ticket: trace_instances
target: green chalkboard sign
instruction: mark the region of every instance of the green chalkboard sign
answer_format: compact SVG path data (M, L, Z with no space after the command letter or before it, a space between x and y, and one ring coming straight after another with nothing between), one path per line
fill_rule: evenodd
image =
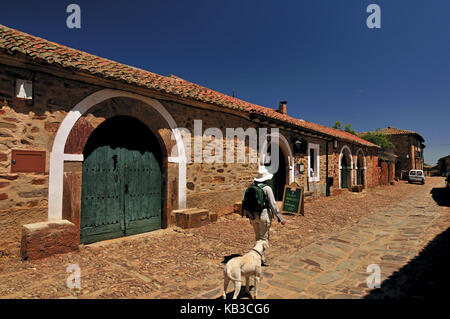
M285 186L284 191L282 205L282 213L298 214L300 213L304 216L304 189L296 183L294 183Z

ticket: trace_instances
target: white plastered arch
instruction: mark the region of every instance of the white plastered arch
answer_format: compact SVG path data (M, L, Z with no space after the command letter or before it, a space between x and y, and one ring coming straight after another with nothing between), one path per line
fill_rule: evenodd
M358 162L358 154L361 153L363 157L364 165L363 169L364 167L364 169L368 168L366 166L366 160L365 155L362 149L363 148L359 148L356 153L356 164L359 169Z
M338 169L339 175L339 188L342 188L341 181L341 177L342 161L342 157L345 156L343 152L347 150L350 158L350 166L351 172L350 177L351 181L350 182L352 186L353 184L353 159L352 154L350 148L346 145L344 145L341 149L339 157L339 171Z
M272 132L266 136L270 136L275 138L275 140L280 148L283 152L288 162L288 182L289 184L294 182L294 157L288 141L281 133L277 132ZM263 155L260 159L259 163L260 167L264 166L265 160L265 154L263 154ZM262 146L261 150L266 150L268 141L265 139Z
M358 156L360 152L362 154L363 162L364 175L364 187L366 187L367 183L367 169L366 158L363 150L361 149L363 148L359 148L356 153L356 167L359 168L361 168L358 165Z
M96 105L108 99L122 97L135 99L143 102L157 111L165 120L171 129L176 142L177 156L169 157L167 161L178 164L178 208L183 210L186 206L186 166L185 149L181 135L173 118L160 102L154 99L133 93L119 90L107 89L103 89L92 94L86 97L73 107L65 117L57 131L50 156L49 179L48 210L48 220L58 220L62 219L63 194L63 181L64 161L83 161L83 154L64 154L64 150L67 139L73 127L79 118L91 108Z

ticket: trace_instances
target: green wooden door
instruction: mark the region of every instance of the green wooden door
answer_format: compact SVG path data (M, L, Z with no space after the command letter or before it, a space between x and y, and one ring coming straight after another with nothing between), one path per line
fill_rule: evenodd
M83 163L82 184L82 202L80 226L80 243L87 243L121 236L124 230L123 207L122 181L121 174L117 161L119 154L119 150L114 150L107 146L101 146L88 157Z
M124 201L125 225L125 234L130 235L150 231L161 228L161 171L158 163L153 153L147 151L143 154L139 151L133 150L124 153L124 171L125 193Z
M349 181L349 173L350 175L349 169L345 168L342 168L341 171L341 188L348 188L349 186L348 179Z
M149 231L161 228L161 171L158 161L152 152L148 150L135 150L122 147L112 147L108 145L97 147L83 162L82 189L82 200L80 234L80 242L85 244L108 239Z
M387 165L387 184L389 184L390 180L390 168L391 164L389 162Z
M357 174L357 185L362 185L362 171L359 167L356 172Z

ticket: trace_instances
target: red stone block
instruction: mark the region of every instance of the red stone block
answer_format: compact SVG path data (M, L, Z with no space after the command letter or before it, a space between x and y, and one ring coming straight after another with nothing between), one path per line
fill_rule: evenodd
M191 228L195 228L203 226L209 223L210 219L208 210L204 209L191 208L191 209L174 210L171 215L172 217L172 221L175 225L184 229Z
M17 175L0 175L0 179L15 180L20 176Z
M52 255L65 253L78 250L78 235L76 227L74 224L66 220L59 220L55 221L51 221L25 225L22 228L21 251L21 256L23 260L32 260L45 258Z

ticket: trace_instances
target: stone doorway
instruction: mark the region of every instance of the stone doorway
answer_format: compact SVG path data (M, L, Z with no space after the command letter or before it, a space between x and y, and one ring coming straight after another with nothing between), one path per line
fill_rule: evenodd
M161 228L162 188L162 173L161 152L157 139L144 123L130 116L115 116L100 124L92 133L86 143L83 153L81 205L80 228L80 242L85 244L154 230Z
M351 154L348 148L346 147L345 146L341 152L340 159L340 185L342 189L351 187L352 185L352 168L353 162L352 164Z
M278 151L278 159L279 163L277 171L272 171L268 166L268 171L274 175L272 179L266 183L272 188L274 195L276 201L281 201L284 193L284 186L289 183L288 175L289 171L289 164L285 155L281 147L277 147ZM272 154L270 145L268 149L268 154ZM271 164L270 162L265 164L267 166Z
M356 170L357 178L357 185L361 185L364 189L365 187L365 172L364 157L362 153L360 152L358 153L357 162L357 172Z

